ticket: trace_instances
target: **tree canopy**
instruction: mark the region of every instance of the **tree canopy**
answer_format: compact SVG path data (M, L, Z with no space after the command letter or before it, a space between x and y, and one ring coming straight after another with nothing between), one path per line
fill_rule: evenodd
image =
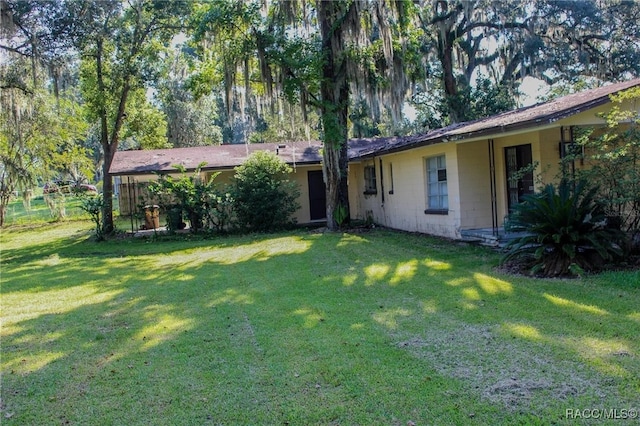
M416 133L460 121L472 120L517 107L526 76L551 85L550 97L581 87L640 76L640 3L626 0L523 0L516 3L492 0L460 0L378 1L370 0L300 1L219 0L212 2L133 0L124 3L118 0L1 0L0 83L3 116L2 139L2 173L10 173L12 146L23 146L17 132L16 101L32 112L54 100L58 123L64 120L59 137L41 137L53 129L36 126L40 150L76 158L62 171L50 166L25 181L15 168L11 182L39 182L48 174L82 172L103 178L104 202L103 226L106 234L113 229L112 201L113 183L107 173L116 150L322 138L330 227L335 227L333 211L348 207L346 184L346 140L351 137ZM96 173L91 173L77 158L84 156L92 160ZM416 120L402 113L410 105L418 112ZM38 114L37 121L47 122L46 115Z

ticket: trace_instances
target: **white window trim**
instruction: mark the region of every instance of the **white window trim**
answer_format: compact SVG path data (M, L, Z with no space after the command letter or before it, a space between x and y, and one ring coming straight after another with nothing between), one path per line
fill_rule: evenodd
M364 194L370 195L377 194L377 180L375 164L371 165L365 165L363 171L364 175L365 187ZM372 170L373 175L371 180L371 175L367 177L367 170Z
M426 214L447 215L449 210L448 203L448 196L449 194L448 187L447 158L445 153L439 154L423 158L425 170L425 194L426 208L424 212ZM438 158L443 156L444 162L444 169L436 168L436 173L441 170L444 170L446 177L444 181L446 183L447 193L446 195L447 199L447 207L433 208L430 206L429 183L430 185L429 176L429 160L431 159ZM442 194L438 193L437 197L442 197ZM438 183L442 181L439 180Z

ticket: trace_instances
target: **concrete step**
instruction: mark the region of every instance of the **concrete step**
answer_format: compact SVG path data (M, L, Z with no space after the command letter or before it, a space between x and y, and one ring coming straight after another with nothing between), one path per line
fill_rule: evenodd
M495 247L504 248L510 241L527 234L525 233L505 233L503 230L498 232L496 236L491 228L484 229L461 230L461 241L474 242L484 245Z

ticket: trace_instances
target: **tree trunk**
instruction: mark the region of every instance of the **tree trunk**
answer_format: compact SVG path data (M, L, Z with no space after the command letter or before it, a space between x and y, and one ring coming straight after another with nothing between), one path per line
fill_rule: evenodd
M6 215L6 208L9 202L10 201L3 196L0 201L0 227L4 226Z
M103 216L103 235L111 235L115 230L113 219L113 181L109 171L114 155L118 148L119 140L119 134L122 127L128 95L130 89L130 85L127 78L122 89L119 107L117 113L116 118L110 139L107 139L107 143L103 143L104 158L103 169L103 195L104 199Z
M340 17L344 17L346 12L344 3L330 0L318 2L318 13L323 43L323 52L324 58L322 71L323 77L321 84L322 115L323 131L323 172L326 188L326 204L327 226L329 230L336 230L341 226L349 223L350 217L347 180L348 169L347 125L349 94L342 24L337 22Z
M443 70L443 82L445 98L449 112L450 122L455 123L459 122L461 118L458 110L459 106L458 91L454 70L453 45L452 34L450 29L445 27L443 22L438 35L438 54Z
M103 235L111 235L115 230L113 219L113 181L111 176L109 173L109 169L112 162L114 152L111 149L111 144L103 145L104 159L102 170L103 170L103 198L104 202L103 206L102 229Z
M101 126L101 144L103 149L104 161L102 166L103 176L103 197L104 201L102 214L102 229L103 235L111 235L115 230L113 219L113 181L109 171L114 155L117 150L119 142L119 134L122 127L126 108L126 104L131 87L131 74L125 74L124 79L114 123L109 136L109 122L107 109L103 100L99 111ZM102 58L103 60L103 44L102 39L97 39L96 67L98 91L101 93L106 94L106 86L104 80ZM107 99L105 95L102 99Z

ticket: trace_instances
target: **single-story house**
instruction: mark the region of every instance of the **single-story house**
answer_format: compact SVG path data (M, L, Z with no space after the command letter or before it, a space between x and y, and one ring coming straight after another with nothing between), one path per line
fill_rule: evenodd
M459 239L479 234L498 235L511 206L537 187L533 172L519 174L517 179L511 178L531 163L540 165L536 171L546 184L559 176L561 158L572 145L574 130L579 127L605 126L600 114L610 109L610 95L640 85L640 78L566 96L546 103L518 109L475 121L454 124L444 128L413 136L349 140L349 192L351 216L356 219L367 219L386 227ZM116 153L110 171L112 175L120 178L120 205L122 214L129 213L127 195L132 182L143 182L155 178L155 173L168 173L174 171L173 165L180 164L189 170L195 170L200 163L207 163L201 170L205 174L220 172L219 182L229 181L233 175L233 168L243 162L252 151L271 150L294 168L292 179L298 183L301 191L299 202L301 207L295 216L299 224L325 220L325 198L321 162L321 142L298 142L282 144L229 145L144 151L124 151ZM640 112L640 105L630 103L624 107Z
M322 157L320 142L299 143L275 144L271 143L259 144L240 144L196 147L149 150L120 151L115 154L109 173L115 177L121 215L128 215L144 202L145 188L149 181L157 180L157 173L177 175L176 166L180 165L186 169L188 173L193 173L200 165L205 164L200 169L201 177L208 180L213 173L219 173L215 181L221 185L230 183L235 172L234 168L242 164L251 153L258 151L273 151L294 169L290 179L298 184L301 194L298 201L301 207L294 216L298 223L305 223L325 220L324 193L324 186L321 163Z

